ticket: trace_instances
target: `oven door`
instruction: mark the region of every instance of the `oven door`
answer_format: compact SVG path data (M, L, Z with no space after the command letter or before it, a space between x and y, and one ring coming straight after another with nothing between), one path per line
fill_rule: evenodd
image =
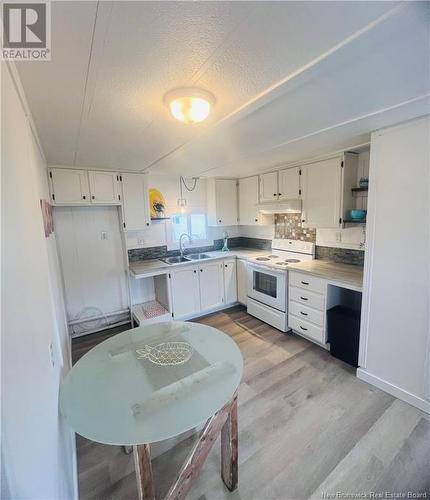
M287 273L284 271L278 271L269 269L266 267L257 265L249 262L247 267L248 273L248 296L262 303L281 311L286 312L286 289Z

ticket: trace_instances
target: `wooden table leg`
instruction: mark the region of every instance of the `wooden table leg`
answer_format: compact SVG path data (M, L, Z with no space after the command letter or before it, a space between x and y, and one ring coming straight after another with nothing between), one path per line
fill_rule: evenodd
M142 445L133 446L134 457L139 498L139 500L155 500L154 486L150 453L150 444L144 444Z
M230 491L237 489L238 479L238 430L237 407L237 394L232 403L228 417L222 428L221 435L221 472L222 480Z

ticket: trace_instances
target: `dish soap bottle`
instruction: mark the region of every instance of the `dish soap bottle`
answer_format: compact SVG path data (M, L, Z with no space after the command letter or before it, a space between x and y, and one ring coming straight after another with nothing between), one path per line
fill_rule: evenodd
M224 243L221 251L225 252L229 251L229 247L228 249L227 243L229 236L227 232L225 231L224 231L222 236Z

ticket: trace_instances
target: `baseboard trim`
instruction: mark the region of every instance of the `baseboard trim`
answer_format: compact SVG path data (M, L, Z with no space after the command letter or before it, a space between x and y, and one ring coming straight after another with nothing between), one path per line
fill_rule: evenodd
M361 368L357 368L357 377L362 380L388 393L429 414L430 414L430 401L427 401L378 377Z

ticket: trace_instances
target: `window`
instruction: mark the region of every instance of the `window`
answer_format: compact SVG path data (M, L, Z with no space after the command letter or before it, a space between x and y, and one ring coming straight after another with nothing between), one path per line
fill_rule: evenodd
M191 235L193 245L200 244L203 242L207 243L206 218L206 214L178 214L171 217L172 225L172 233L171 238L173 242L178 242L181 234L186 233Z

